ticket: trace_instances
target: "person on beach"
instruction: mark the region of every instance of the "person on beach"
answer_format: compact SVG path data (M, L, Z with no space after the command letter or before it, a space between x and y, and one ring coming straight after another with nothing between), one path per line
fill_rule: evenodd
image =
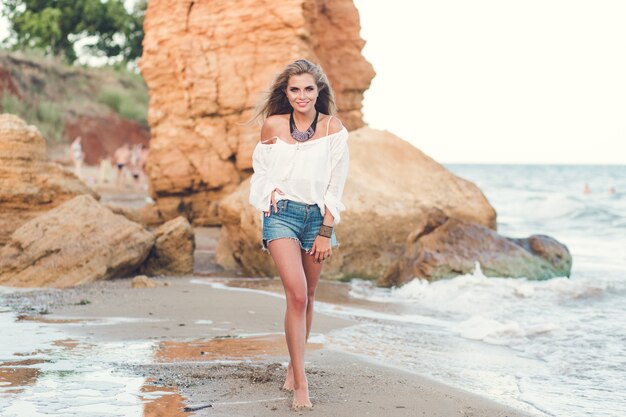
M98 185L109 184L112 171L111 156L107 156L102 158L100 162L98 180Z
M132 148L130 159L130 172L132 176L133 180L133 185L136 189L141 187L140 183L142 175L141 174L142 167L141 166L141 155L143 147L143 144L135 144Z
M283 390L293 391L293 409L312 408L304 365L305 345L311 330L314 298L323 263L331 257L333 248L339 247L333 227L340 222L340 212L346 209L341 199L349 165L348 132L336 116L335 99L327 77L319 66L300 58L285 67L275 80L266 99L260 106L256 116L264 119L259 140L253 152L253 171L249 202L261 211L262 231L262 250L269 251L282 281L286 297L285 333L290 359Z
M82 178L82 166L84 159L84 153L82 149L82 136L77 136L70 146L70 155L75 168L75 174L78 178Z
M115 163L117 168L116 185L118 188L124 186L126 182L125 179L125 167L127 167L130 161L131 157L131 144L126 144L121 146L115 151L114 156Z

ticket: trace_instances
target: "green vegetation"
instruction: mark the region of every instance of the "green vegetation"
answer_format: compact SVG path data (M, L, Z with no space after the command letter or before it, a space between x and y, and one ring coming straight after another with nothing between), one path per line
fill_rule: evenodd
M10 93L5 91L0 100L0 106L3 112L14 114L18 115L29 123L38 127L44 137L49 141L55 143L61 143L64 131L64 122L61 114L54 103L43 99L31 105Z
M149 101L148 91L143 79L140 75L119 66L100 69L104 71L114 72L118 80L119 86L103 86L100 91L97 100L125 118L135 121L147 127L147 113Z
M132 95L123 90L115 89L107 89L102 89L98 98L98 101L106 105L119 114L126 118L137 121L143 124L146 124L145 113L141 108L141 104L137 102Z
M27 109L27 105L17 97L9 92L5 91L0 102L0 106L4 112L19 115L21 115L25 113Z
M98 117L109 117L112 111L127 119L133 120L147 127L148 92L142 76L126 68L136 68L136 61L142 54L143 22L148 0L136 0L132 10L126 10L123 0L3 0L0 13L7 18L10 25L10 36L4 40L0 39L0 46L17 52L0 52L0 67L9 71L10 81L20 93L12 94L8 88L0 96L0 111L15 114L39 128L48 144L66 144L66 125L72 130L72 123L77 122L81 116ZM77 63L78 54L82 58L96 57L109 58L106 62L117 62L113 65L96 68L67 65Z
M146 85L140 75L126 69L123 65L89 68L67 65L61 59L41 56L40 52L16 53L0 52L0 68L6 69L10 74L11 81L19 92L19 95L12 94L9 89L4 89L4 94L0 94L0 111L18 115L29 123L38 127L49 145L66 144L70 138L65 137L66 124L74 122L81 116L96 117L107 117L113 112L147 127L148 93Z
M70 64L77 60L76 42L92 37L84 47L92 56L118 58L126 62L132 62L142 55L143 24L147 0L137 0L132 11L127 11L122 0L3 0L4 8L1 13L7 17L11 26L11 37L5 41L5 45L11 45L14 50L22 50L26 48L40 49L51 55L64 57Z
M105 105L123 117L137 122L147 127L147 114L149 101L149 97L147 87L141 75L129 70L124 66L118 64L94 69L94 71L106 77L115 77L116 84L102 85L97 96L97 101Z

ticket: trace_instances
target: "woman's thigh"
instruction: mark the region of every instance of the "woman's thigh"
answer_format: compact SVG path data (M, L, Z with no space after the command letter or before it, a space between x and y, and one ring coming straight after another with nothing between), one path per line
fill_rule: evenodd
M319 281L323 263L314 263L314 257L310 255L306 251L302 250L301 255L302 263L306 279L307 285L307 289L308 295L312 297L314 295L315 289Z
M300 245L297 240L289 238L279 238L268 242L268 249L273 259L288 297L293 296L300 297L307 294L307 282L302 262Z

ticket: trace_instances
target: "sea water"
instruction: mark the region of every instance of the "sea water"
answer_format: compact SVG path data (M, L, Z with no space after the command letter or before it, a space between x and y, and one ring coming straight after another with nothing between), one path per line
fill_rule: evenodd
M453 165L447 169L479 186L498 214L498 233L510 237L526 237L532 234L550 235L566 245L573 256L572 276L540 281L483 276L479 264L473 274L434 282L415 280L399 288L381 289L364 280L352 280L350 293L353 298L367 300L380 306L375 309L336 309L329 305L322 306L328 313L348 315L360 320L358 325L328 334L329 343L339 349L371 357L389 364L420 373L538 415L573 417L579 416L612 417L626 416L626 166Z

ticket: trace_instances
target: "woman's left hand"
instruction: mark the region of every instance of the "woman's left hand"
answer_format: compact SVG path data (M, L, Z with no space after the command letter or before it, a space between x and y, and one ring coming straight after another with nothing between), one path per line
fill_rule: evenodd
M314 262L320 263L327 259L332 255L331 242L331 238L325 237L318 234L310 251L307 253L314 257Z

